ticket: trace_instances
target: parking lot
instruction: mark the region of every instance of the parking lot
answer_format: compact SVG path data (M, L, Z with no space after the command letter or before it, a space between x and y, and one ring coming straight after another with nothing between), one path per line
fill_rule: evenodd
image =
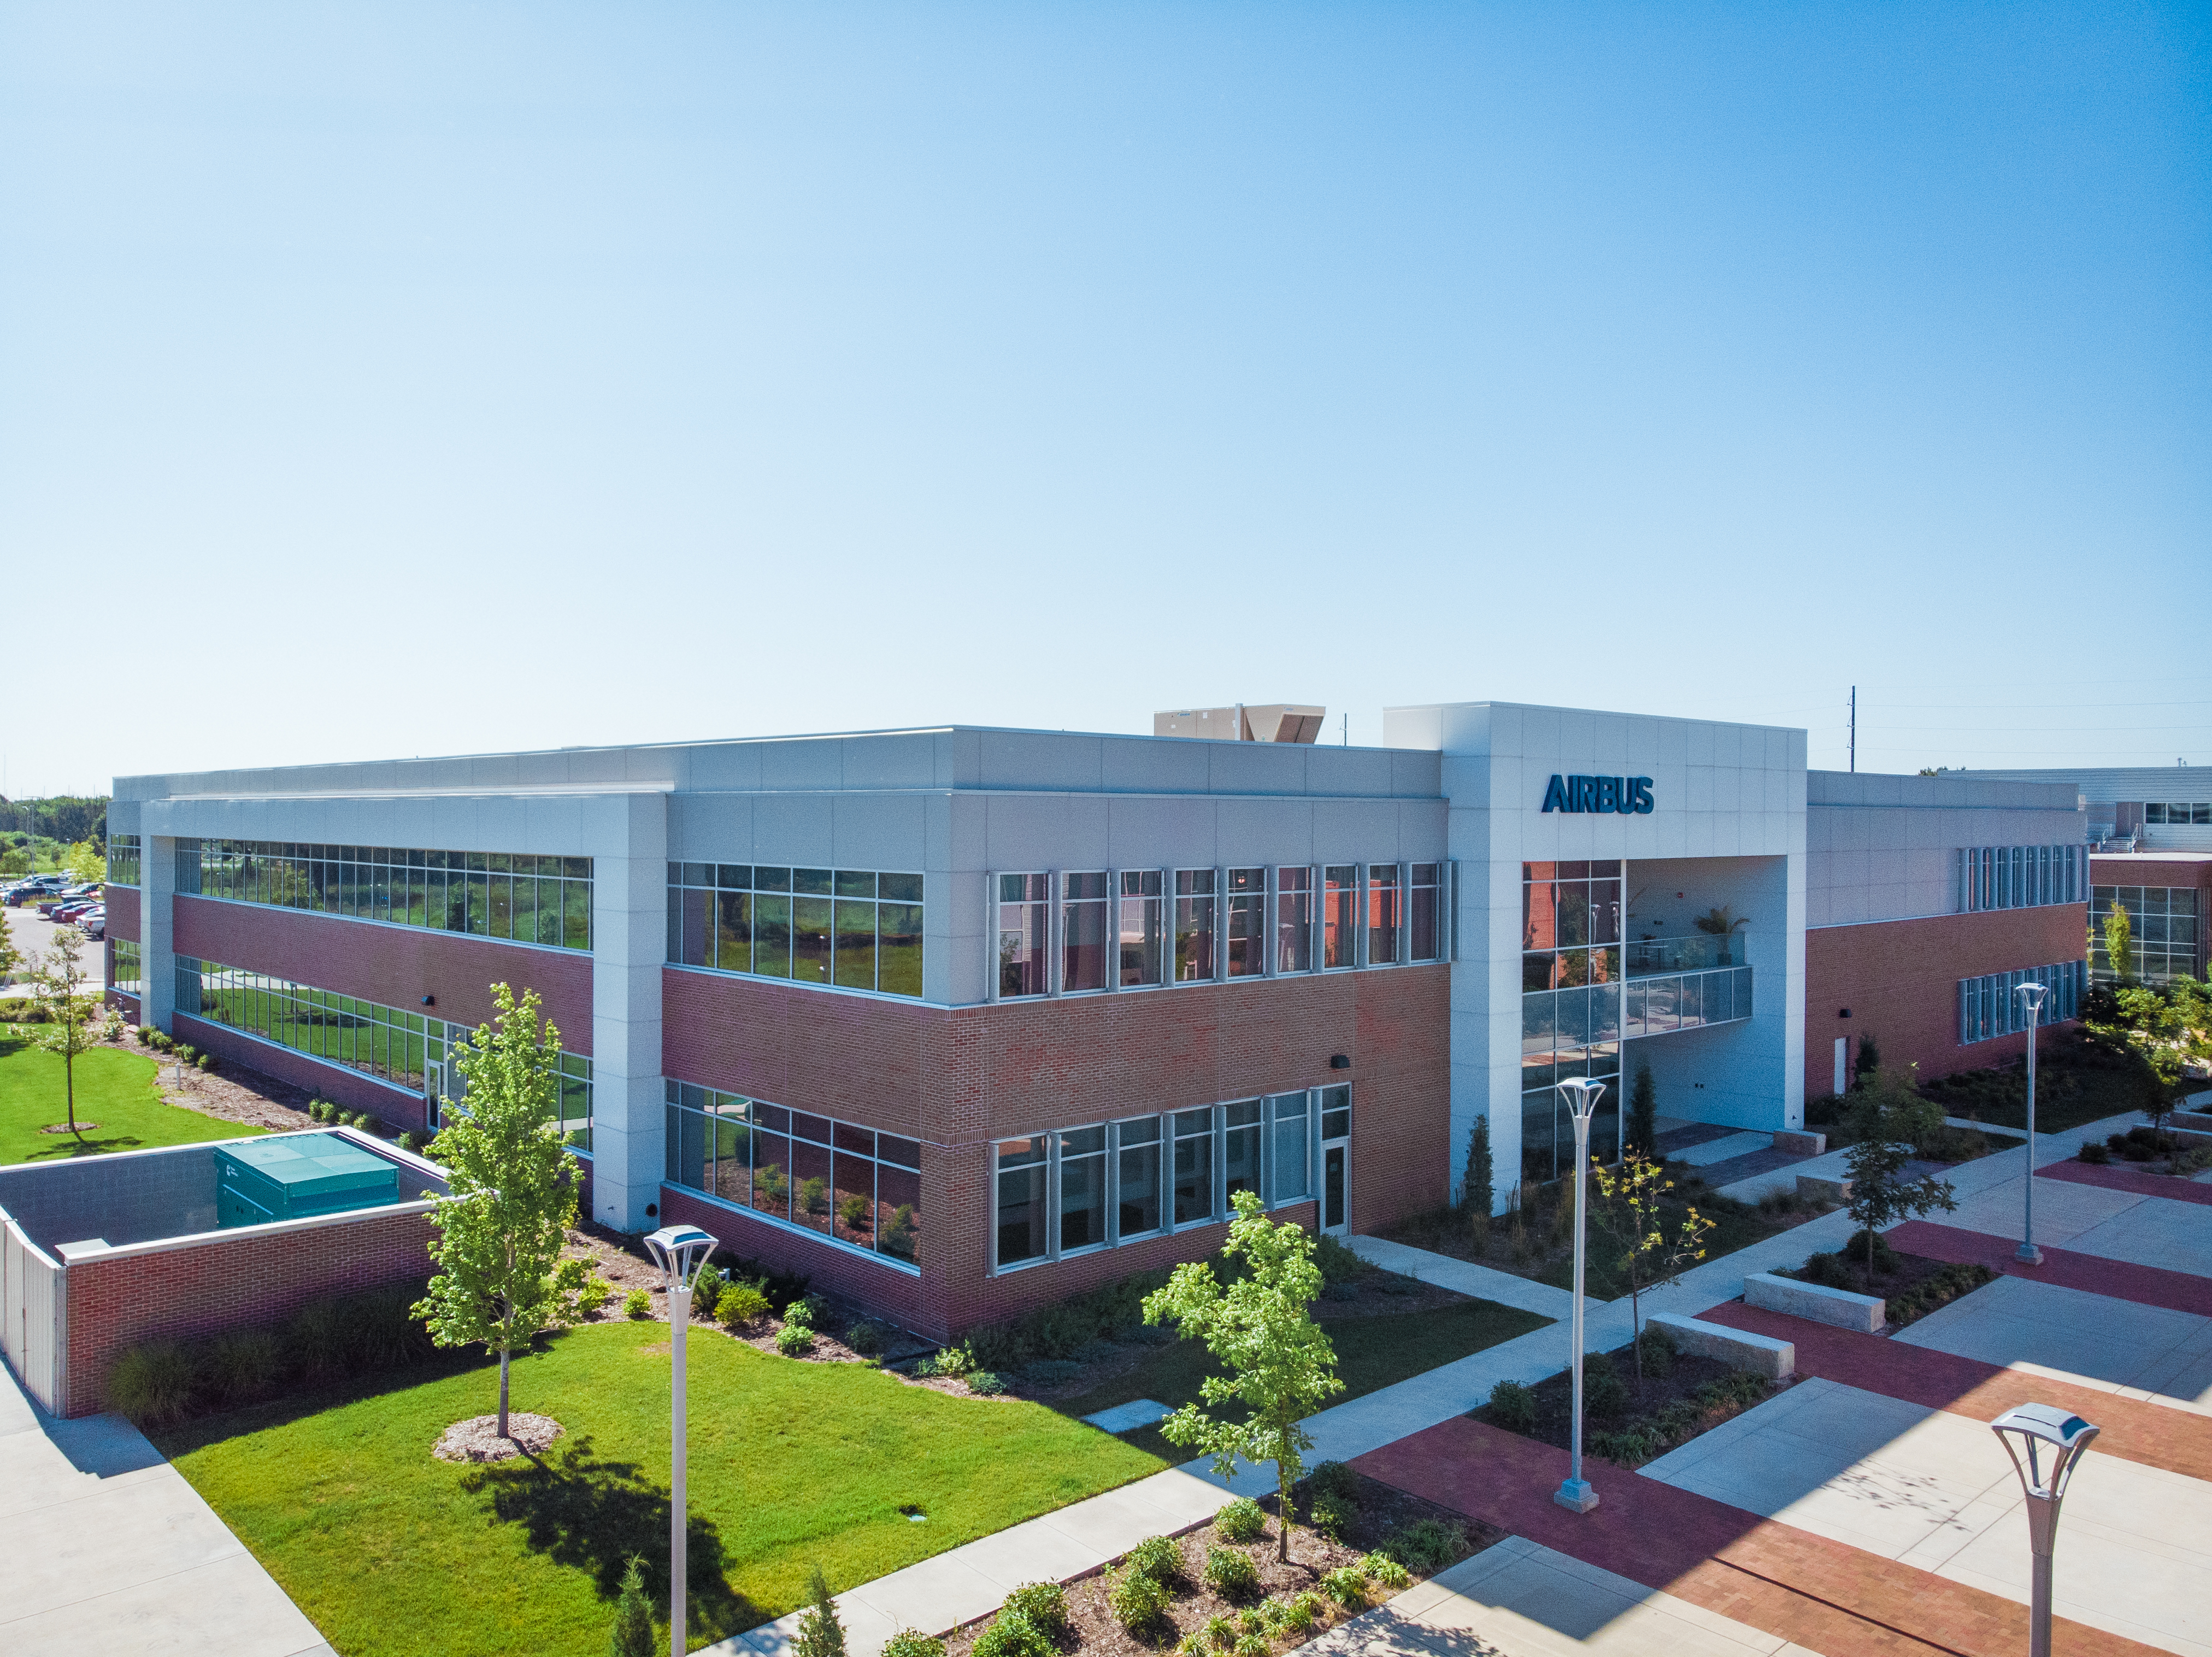
M27 996L32 988L24 979L28 968L28 958L33 951L42 953L50 948L57 929L54 923L40 917L34 905L0 909L15 947L26 958L10 983L0 987L0 996ZM81 952L80 959L88 977L88 993L105 990L106 952L103 944L88 941Z

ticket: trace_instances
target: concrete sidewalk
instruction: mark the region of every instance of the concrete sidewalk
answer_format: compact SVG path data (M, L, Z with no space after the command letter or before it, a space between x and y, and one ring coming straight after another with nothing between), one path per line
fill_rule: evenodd
M187 1483L135 1429L115 1415L58 1422L33 1404L5 1368L0 1368L0 1520L9 1538L5 1594L0 1596L0 1649L12 1657L122 1657L140 1653L182 1657L336 1657L322 1636Z

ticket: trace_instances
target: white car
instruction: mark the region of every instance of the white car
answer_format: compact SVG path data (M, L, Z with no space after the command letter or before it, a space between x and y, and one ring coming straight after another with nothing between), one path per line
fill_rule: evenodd
M73 924L89 940L102 940L105 935L106 913L104 905L89 910L76 918Z

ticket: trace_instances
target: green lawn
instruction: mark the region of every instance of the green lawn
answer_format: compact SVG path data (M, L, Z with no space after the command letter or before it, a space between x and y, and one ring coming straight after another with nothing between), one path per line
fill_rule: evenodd
M155 1085L157 1065L152 1057L103 1047L79 1055L75 1063L76 1118L100 1124L82 1136L40 1134L40 1128L67 1120L63 1060L38 1048L12 1026L0 1026L0 1165L238 1137L264 1131L165 1104Z
M1331 1402L1338 1404L1541 1327L1547 1319L1486 1301L1473 1301L1434 1310L1328 1320L1323 1323L1339 1356L1338 1374L1346 1390ZM1139 1398L1152 1399L1173 1407L1198 1399L1200 1382L1218 1368L1200 1342L1180 1341L1156 1350L1140 1366L1054 1407L1075 1417ZM1121 1434L1126 1442L1170 1461L1187 1461L1192 1453L1170 1444L1154 1426Z
M242 1410L156 1435L156 1442L345 1657L598 1656L606 1649L613 1597L626 1559L638 1552L665 1603L667 1563L670 1371L665 1325L615 1323L575 1328L514 1364L512 1407L555 1416L568 1430L543 1462L471 1468L434 1460L428 1451L446 1425L495 1407L495 1365L474 1364L368 1391L339 1392ZM1159 1469L1159 1458L1034 1404L957 1398L901 1383L871 1368L781 1360L707 1330L690 1340L690 1633L697 1646L793 1610L817 1561L839 1590ZM900 1512L909 1504L927 1514L915 1524Z

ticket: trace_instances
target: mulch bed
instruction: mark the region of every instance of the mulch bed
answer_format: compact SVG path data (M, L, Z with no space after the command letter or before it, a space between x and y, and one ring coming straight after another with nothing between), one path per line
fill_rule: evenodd
M1104 1572L1094 1572L1066 1585L1067 1607L1074 1638L1060 1648L1069 1657L1157 1657L1218 1616L1233 1618L1269 1597L1285 1597L1317 1587L1325 1572L1357 1563L1396 1532L1425 1518L1465 1532L1466 1545L1437 1569L1502 1540L1506 1532L1364 1476L1355 1475L1358 1510L1341 1542L1331 1541L1302 1523L1291 1529L1287 1564L1277 1562L1276 1498L1260 1501L1270 1520L1264 1540L1242 1544L1226 1542L1211 1523L1178 1538L1184 1561L1183 1581L1170 1607L1168 1622L1140 1636L1129 1632L1110 1612ZM1260 1593L1240 1599L1228 1599L1204 1585L1200 1574L1209 1545L1241 1551L1252 1560L1260 1576ZM955 1630L945 1640L947 1657L966 1657L991 1619L984 1618ZM1334 1626L1358 1613L1331 1602L1323 1626ZM1271 1649L1285 1650L1310 1636L1286 1636L1271 1642ZM1392 1590L1371 1588L1375 1603L1389 1598ZM1431 1573L1414 1569L1410 1573L1417 1582Z
M1675 1355L1665 1377L1646 1374L1639 1398L1635 1380L1631 1349L1625 1345L1611 1355L1616 1370L1628 1388L1629 1404L1617 1419L1601 1420L1591 1415L1585 1418L1585 1449L1595 1435L1629 1427L1636 1417L1654 1415L1677 1400L1691 1399L1708 1383L1727 1380L1739 1372L1723 1361L1685 1354ZM1562 1449L1570 1447L1572 1407L1571 1373L1564 1370L1534 1386L1538 1418L1534 1429L1524 1435ZM1698 1429L1702 1432L1741 1411L1732 1409L1718 1414Z
M453 1424L441 1436L430 1453L441 1460L485 1463L542 1454L564 1430L558 1422L539 1414L509 1412L509 1433L503 1438L497 1432L497 1415L482 1415Z
M1892 1333L1991 1281L1998 1275L1985 1266L1958 1264L1892 1249L1878 1258L1871 1289L1867 1287L1860 1254L1847 1253L1850 1292L1882 1295L1887 1303L1887 1333ZM1775 1275L1813 1282L1803 1270L1784 1270Z

